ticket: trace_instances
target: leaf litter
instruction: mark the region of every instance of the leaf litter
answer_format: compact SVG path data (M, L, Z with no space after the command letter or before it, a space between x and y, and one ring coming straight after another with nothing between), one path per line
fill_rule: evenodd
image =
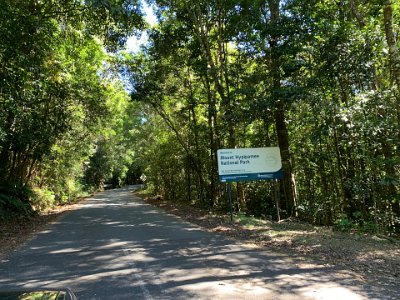
M335 232L332 227L318 227L292 219L276 222L246 217L236 216L231 223L229 216L201 209L195 206L182 203L174 203L162 200L160 197L143 199L148 203L191 223L195 224L209 231L221 234L239 241L275 251L300 257L306 261L316 260L328 265L337 266L356 273L359 278L369 282L373 282L399 289L400 275L400 240L379 235L352 233Z

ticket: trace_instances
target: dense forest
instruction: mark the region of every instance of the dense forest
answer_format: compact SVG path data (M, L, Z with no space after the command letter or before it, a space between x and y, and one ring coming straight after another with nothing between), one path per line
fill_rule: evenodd
M128 36L145 27L139 7L132 2L123 4L119 1L91 1L61 0L47 1L33 0L29 1L1 0L0 23L0 218L12 218L18 216L28 216L36 211L44 210L54 204L69 202L86 192L102 188L106 182L121 185L126 178L137 172L134 159L133 138L129 131L140 123L140 113L135 117L135 107L129 104L129 97L116 70L116 54Z
M400 2L392 0L220 0L198 1L174 0L148 0L158 20L152 27L144 21L142 2L131 0L87 0L19 1L1 0L0 35L0 218L34 213L55 204L71 201L83 192L103 188L106 183L115 186L139 182L140 174L145 173L147 190L167 200L185 202L211 209L224 211L228 210L227 185L218 181L217 149L280 146L284 177L281 181L240 182L233 184L234 208L238 212L276 220L293 217L318 225L332 225L341 230L393 233L400 232ZM137 54L123 50L127 37L147 33L148 41Z

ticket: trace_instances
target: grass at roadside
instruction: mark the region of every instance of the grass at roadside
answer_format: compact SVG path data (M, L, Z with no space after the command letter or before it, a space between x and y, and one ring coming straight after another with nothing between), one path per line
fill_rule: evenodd
M318 227L305 223L288 220L281 222L274 222L262 220L246 216L239 215L235 217L234 221L238 226L250 232L250 236L255 239L262 245L289 249L298 253L312 256L333 264L343 264L354 270L369 274L381 274L395 279L400 277L400 241L385 236L351 233L336 232L330 227Z

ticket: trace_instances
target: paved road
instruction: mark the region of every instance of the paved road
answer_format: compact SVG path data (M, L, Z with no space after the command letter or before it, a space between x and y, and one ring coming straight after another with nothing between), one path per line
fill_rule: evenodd
M365 286L344 271L328 268L321 265L298 263L295 259L236 243L214 234L206 232L195 226L185 223L146 204L131 194L132 187L97 194L63 217L47 230L42 232L22 249L13 253L0 263L0 290L13 289L17 287L34 288L41 287L70 287L80 299L272 299L354 299L394 299L385 291L369 286Z

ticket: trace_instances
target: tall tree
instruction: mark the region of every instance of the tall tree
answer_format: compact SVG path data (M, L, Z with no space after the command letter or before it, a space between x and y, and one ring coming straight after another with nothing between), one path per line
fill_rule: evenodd
M106 88L103 82L103 64L106 56L98 37L111 49L116 49L116 45L123 43L125 36L143 25L137 1L77 1L73 0L53 1L17 1L1 0L0 25L2 29L0 33L0 187L0 193L8 193L11 187L28 187L39 170L44 159L51 154L53 146L70 133L78 120L91 131L106 110ZM27 194L21 196L26 203L29 199Z

